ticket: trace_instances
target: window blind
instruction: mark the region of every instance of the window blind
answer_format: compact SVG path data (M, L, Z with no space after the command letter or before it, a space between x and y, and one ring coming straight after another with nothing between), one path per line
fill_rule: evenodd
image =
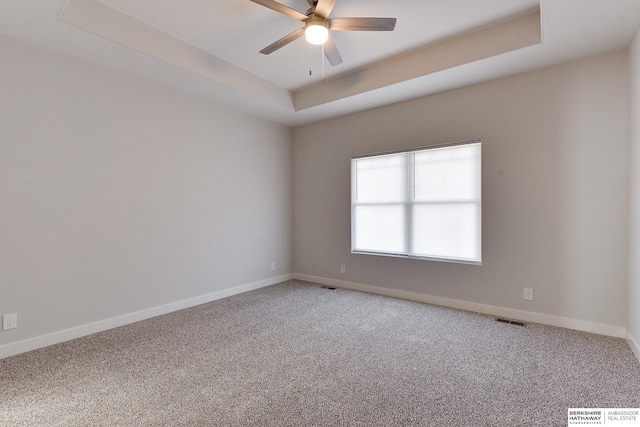
M359 253L474 263L481 263L481 141L474 141L450 145L363 156L352 159L352 253Z

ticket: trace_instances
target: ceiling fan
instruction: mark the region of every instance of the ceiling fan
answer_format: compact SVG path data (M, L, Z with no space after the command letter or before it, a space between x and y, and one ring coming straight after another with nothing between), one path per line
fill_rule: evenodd
M253 2L303 22L305 26L283 37L260 51L260 53L268 55L281 48L304 35L309 43L324 46L324 53L332 66L342 63L342 58L334 42L329 34L329 30L344 31L393 31L396 23L396 18L372 18L368 17L354 18L328 18L337 0L306 0L311 7L304 14L273 0L250 0Z

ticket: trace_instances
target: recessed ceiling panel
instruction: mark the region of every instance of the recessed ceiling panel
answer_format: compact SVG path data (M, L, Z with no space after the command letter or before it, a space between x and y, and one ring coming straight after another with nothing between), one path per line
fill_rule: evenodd
M302 38L268 56L260 55L259 51L273 42L302 26L300 22L247 0L135 0L99 0L104 4L116 9L287 89L294 90L322 81L322 58L320 47L310 47ZM330 17L397 17L396 29L392 32L333 32L332 36L345 62L334 68L325 63L325 77L330 78L381 60L491 23L537 7L540 0L400 0L396 1L378 0L337 0ZM304 13L309 7L307 0L281 0L282 4Z

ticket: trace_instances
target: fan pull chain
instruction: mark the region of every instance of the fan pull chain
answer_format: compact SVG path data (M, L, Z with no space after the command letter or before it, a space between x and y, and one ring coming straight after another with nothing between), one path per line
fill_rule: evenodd
M325 63L324 48L324 44L322 44L321 60L322 64L322 81L324 84L325 80Z
M309 75L312 76L312 46L313 45L309 44Z

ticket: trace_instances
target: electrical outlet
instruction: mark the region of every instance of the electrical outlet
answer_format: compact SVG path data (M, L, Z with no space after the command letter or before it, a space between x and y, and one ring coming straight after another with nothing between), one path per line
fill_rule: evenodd
M342 274L346 274L346 269L345 265L341 265L341 269L340 270Z
M524 299L532 301L534 298L533 289L529 288L524 288Z
M271 270L274 271L275 271L276 267L276 263L275 262L271 262Z
M5 315L2 316L2 330L8 330L17 328L17 315L18 314L14 313L13 314L9 314Z

